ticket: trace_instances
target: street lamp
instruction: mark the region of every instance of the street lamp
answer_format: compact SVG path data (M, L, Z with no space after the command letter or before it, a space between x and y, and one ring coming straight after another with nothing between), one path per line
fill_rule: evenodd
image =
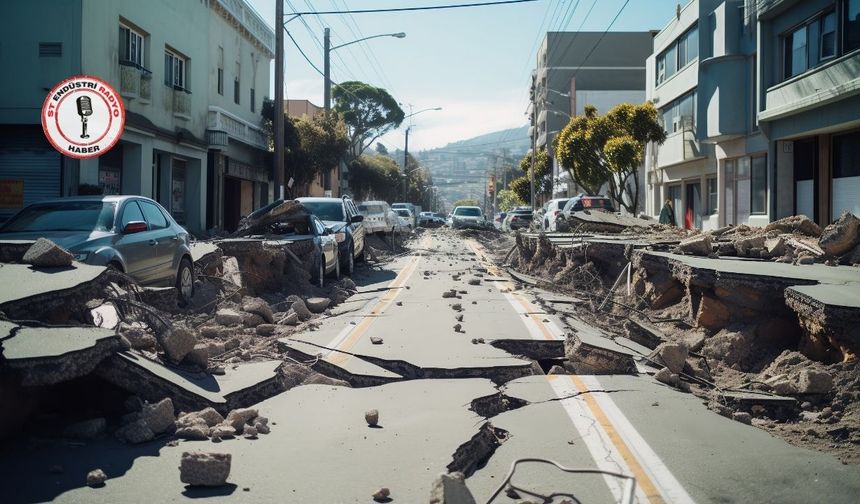
M407 198L408 160L408 148L409 132L411 128L411 124L406 128L405 137L404 160L404 203ZM442 110L442 107L435 107L423 109L405 116L404 119L415 116L421 113L428 111L437 111Z
M330 53L337 49L360 42L376 38L384 37L405 38L407 33L402 32L382 34L373 35L335 46L330 46L330 29L325 27L324 32L324 108L326 111L330 110L331 100L330 58Z

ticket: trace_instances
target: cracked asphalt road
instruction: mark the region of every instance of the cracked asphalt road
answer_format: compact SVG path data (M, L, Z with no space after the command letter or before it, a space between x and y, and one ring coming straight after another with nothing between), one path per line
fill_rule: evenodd
M390 487L392 502L427 503L433 478L452 466L469 472L467 483L479 502L486 502L516 458L546 457L568 467L604 469L636 476L636 502L855 502L860 488L860 467L841 465L835 458L789 445L759 429L726 419L706 409L699 399L658 383L646 375L586 376L544 375L537 363L492 345L497 340L520 342L521 346L557 344L571 328L555 317L542 312L529 291L519 290L487 261L478 245L446 230L428 231L416 242L415 251L363 276L359 293L338 308L340 314L324 320L318 329L279 341L279 346L294 358L315 362L315 370L352 382L357 388L310 385L297 387L254 406L271 419L272 433L255 440L183 441L172 447L162 440L131 448L108 438L86 445L47 443L21 447L0 456L0 484L17 489L11 501L110 502L178 502L192 496L246 502L366 503L380 487ZM618 481L600 476L570 475L545 466L525 465L514 475L516 485L543 493L563 492L575 495L582 502L615 502L622 490ZM195 449L233 453L231 486L207 490L188 489L179 481L178 468L181 453ZM85 473L99 466L110 476L105 487L93 489L83 485ZM379 409L381 428L369 428L364 420L364 411ZM489 421L498 437L480 436ZM61 475L47 471L53 465L64 466ZM494 502L520 502L503 494ZM453 288L459 297L441 297Z

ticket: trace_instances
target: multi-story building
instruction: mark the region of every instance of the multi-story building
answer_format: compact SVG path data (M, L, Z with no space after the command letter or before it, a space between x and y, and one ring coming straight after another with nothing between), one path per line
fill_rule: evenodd
M645 99L646 74L644 62L652 50L653 32L547 32L538 51L531 90L530 112L532 128L528 133L534 138L537 149L546 147L552 155L552 141L572 116L581 115L586 105L593 105L603 114L619 103L642 103ZM576 194L578 190L573 183L568 183L568 173L554 160L555 194L559 196Z
M756 26L739 3L720 0L694 0L677 10L674 18L655 37L654 53L648 59L648 99L658 107L667 136L665 144L648 146L646 158L646 211L653 215L659 214L665 200L672 200L678 225L689 228L712 229L727 224L762 224L769 221L767 182L767 142L755 122Z
M776 218L803 213L823 225L834 221L844 209L860 216L860 0L759 0L752 15L758 19L760 64L758 69L761 86L758 97L761 104L758 120L769 141L769 158L773 160L771 186L774 194L770 210Z
M246 188L227 190L229 176L267 184L269 176L261 176L260 155L267 147L258 116L263 93L256 90L267 90L274 34L243 0L156 1L152 2L82 0L75 2L52 0L33 2L17 0L4 4L4 14L15 20L0 35L0 66L15 70L15 78L3 79L0 100L0 180L23 180L24 199L0 211L6 218L20 206L43 198L97 191L107 194L139 194L157 199L182 225L197 233L225 223L226 208L207 209L207 203L226 201ZM126 113L125 129L117 145L99 158L78 161L61 155L49 147L42 134L39 113L46 92L58 82L74 74L94 75L107 81L123 96ZM269 193L258 186L251 193Z

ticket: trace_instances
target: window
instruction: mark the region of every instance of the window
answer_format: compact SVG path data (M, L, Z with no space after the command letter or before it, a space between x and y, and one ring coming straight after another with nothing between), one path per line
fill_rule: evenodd
M130 201L124 207L122 216L121 221L121 229L124 229L128 223L133 222L145 222L144 217L136 201Z
M833 179L831 183L832 201L831 219L837 219L842 211L848 211L860 216L860 165L857 161L860 150L860 132L851 133L833 136Z
M785 67L786 73L785 77L790 78L806 71L808 67L807 52L807 28L804 26L797 29L788 35L785 40L785 50L786 58Z
M695 25L669 45L656 59L656 84L660 84L683 68L694 60L698 58L698 26Z
M792 30L783 36L784 78L788 79L805 72L825 61L837 56L838 52L837 16L835 10L828 10L820 13L810 20ZM848 41L846 36L846 51L848 46Z
M124 25L119 25L119 58L120 62L131 63L140 67L144 67L144 41L145 37L140 33Z
M750 177L751 193L751 201L750 205L752 214L767 214L767 169L766 156L754 156L751 161Z
M255 112L255 89L251 87L250 92L250 110L251 112Z
M165 52L165 84L178 89L187 89L186 82L186 59L171 51L166 49Z
M163 229L168 227L168 223L167 220L159 208L154 204L147 201L138 201L141 208L151 229Z
M234 101L236 104L240 104L240 76L241 68L239 63L237 61L236 66L236 72L234 82Z
M224 69L223 71L224 53L223 48L219 46L218 50L217 73L217 93L223 96L224 92Z
M843 43L844 45L844 52L849 52L854 50L860 48L860 0L846 0L844 4L844 26L845 34Z
M707 202L706 215L712 215L718 213L718 186L716 177L708 177L707 180Z
M820 49L820 59L822 60L836 56L836 16L835 12L831 12L821 18L820 37L819 45Z
M671 102L662 109L663 124L666 131L670 134L684 130L690 130L695 131L696 127L696 123L697 93L695 89Z

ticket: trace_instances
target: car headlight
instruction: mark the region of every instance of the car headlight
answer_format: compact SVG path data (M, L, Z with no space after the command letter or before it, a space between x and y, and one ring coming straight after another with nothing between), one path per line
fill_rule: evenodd
M335 238L337 243L341 243L345 241L346 239L346 233L340 232L336 233L335 234Z
M81 252L73 254L74 260L81 262L85 262L89 256L89 252Z

